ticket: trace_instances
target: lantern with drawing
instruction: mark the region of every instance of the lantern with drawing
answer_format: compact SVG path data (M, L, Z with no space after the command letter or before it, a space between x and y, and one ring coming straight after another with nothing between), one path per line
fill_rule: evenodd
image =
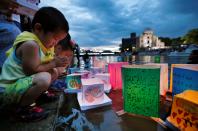
M170 116L167 119L168 121L178 128L183 131L197 131L198 129L198 91L188 90L185 91L185 92L175 95L173 101L171 112Z
M69 74L71 75L67 75L66 79L67 87L66 86L66 91L72 91L77 92L81 91L82 84L81 81L81 75L77 74Z
M187 90L187 89L198 90L198 80L197 82L198 74L198 64L173 64L171 67L171 74L170 85L170 89L174 95L177 94L181 93L186 90Z
M82 79L82 92L78 93L78 97L77 97L81 110L86 110L95 108L112 104L112 100L104 93L104 84L100 79L96 78L90 78L88 79Z
M82 92L82 99L84 103L95 103L103 101L104 95L104 85L101 80L94 78L90 78L92 79L88 79L82 80L83 87Z

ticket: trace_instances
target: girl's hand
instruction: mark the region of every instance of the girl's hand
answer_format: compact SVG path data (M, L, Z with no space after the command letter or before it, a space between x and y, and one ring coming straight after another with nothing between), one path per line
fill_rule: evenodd
M69 58L65 56L66 57L58 57L58 56L54 58L53 62L55 63L56 67L67 67L68 66L70 62L69 63Z

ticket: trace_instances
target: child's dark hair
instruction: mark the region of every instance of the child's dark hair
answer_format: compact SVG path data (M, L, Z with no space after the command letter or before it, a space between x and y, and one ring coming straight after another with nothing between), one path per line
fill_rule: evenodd
M63 14L58 10L56 8L52 7L43 7L39 9L36 13L32 21L32 27L34 31L34 27L36 23L40 23L42 25L42 29L43 29L45 33L48 32L52 32L62 30L66 32L70 31L69 30L69 26L67 21Z
M65 50L69 50L73 51L73 46L70 41L71 41L71 37L69 33L67 35L63 40L59 41L58 45L61 45L62 49Z

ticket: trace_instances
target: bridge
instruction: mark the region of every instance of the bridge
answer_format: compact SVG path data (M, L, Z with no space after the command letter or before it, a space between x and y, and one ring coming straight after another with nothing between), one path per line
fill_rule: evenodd
M116 52L88 52L88 55L93 56L98 56L102 55L103 56L114 55L118 55L118 53ZM86 52L82 52L81 51L80 56L83 56L85 53Z

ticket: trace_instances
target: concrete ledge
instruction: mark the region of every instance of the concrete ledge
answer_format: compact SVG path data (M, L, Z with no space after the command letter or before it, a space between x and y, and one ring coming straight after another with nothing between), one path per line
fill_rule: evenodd
M9 112L3 112L3 116L1 111L0 116L0 130L3 131L50 131L54 130L55 119L57 118L59 107L60 109L61 93L58 94L59 98L58 100L54 102L41 105L39 105L47 111L49 111L49 114L47 118L43 120L36 122L23 122L17 121L17 120L13 118Z

